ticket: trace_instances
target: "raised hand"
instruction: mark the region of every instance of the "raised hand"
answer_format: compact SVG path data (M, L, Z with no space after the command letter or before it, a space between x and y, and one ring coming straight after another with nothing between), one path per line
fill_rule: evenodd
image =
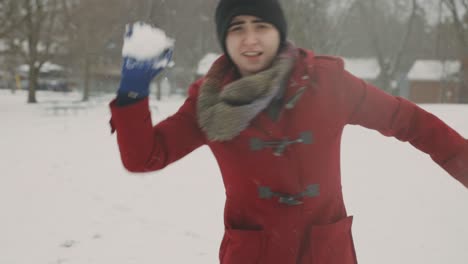
M118 92L119 96L124 96L136 99L145 97L149 95L149 86L153 78L159 74L168 66L171 61L173 53L172 45L168 45L165 35L161 35L161 31L156 31L148 25L140 22L127 26L124 38L124 49L123 56L122 75L120 85ZM152 43L155 41L160 41L164 43ZM147 51L142 53L142 50Z

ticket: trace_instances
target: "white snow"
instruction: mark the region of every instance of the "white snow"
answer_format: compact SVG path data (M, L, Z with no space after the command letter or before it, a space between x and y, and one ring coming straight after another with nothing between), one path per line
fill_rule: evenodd
M174 40L168 37L164 31L160 29L141 22L133 24L133 35L124 38L124 43L121 55L134 58L138 60L145 60L150 59L162 53L165 49L173 47L174 43Z
M376 58L343 58L345 66L345 69L354 75L360 78L368 80L373 80L377 78L380 73L380 67Z
M63 71L64 69L64 67L60 65L49 62L45 62L41 67L40 72L43 73L47 73L53 71ZM26 73L30 72L29 71L29 65L25 64L18 66L16 70L19 72ZM39 65L37 61L36 63L36 67Z
M199 61L197 69L197 75L205 75L211 67L212 65L220 55L221 54L212 53L208 53Z
M121 165L115 135L110 135L108 102L113 95L99 97L88 103L79 103L80 94L64 94L39 91L37 95L41 104L26 105L26 93L20 90L14 94L7 90L0 90L0 118L2 122L0 137L0 264L90 264L217 263L219 245L223 232L223 205L225 196L220 174L215 161L207 147L203 147L162 171L144 174L128 174ZM357 126L346 127L343 140L342 159L343 186L348 213L355 216L353 231L360 264L442 264L466 264L468 257L468 191L430 160L428 156L416 150L410 145ZM468 105L421 105L427 110L435 114L459 131L463 136L468 137ZM154 123L175 112L182 102L180 98L161 102L151 102Z
M411 80L441 81L445 79L449 78L453 76L459 72L461 65L459 61L449 61L427 60L417 60L413 66L408 74L408 78Z
M156 68L165 67L168 65L169 65L169 61L166 59L164 59L162 60L152 67Z

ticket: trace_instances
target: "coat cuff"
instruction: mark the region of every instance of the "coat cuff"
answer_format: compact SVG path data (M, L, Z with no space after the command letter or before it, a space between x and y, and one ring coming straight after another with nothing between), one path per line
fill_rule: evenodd
M136 117L143 116L146 118L149 114L149 101L148 97L146 97L130 105L123 106L119 106L117 99L113 99L109 104L111 112L111 118L109 122L111 129L111 135L122 126L128 126L128 123L135 122Z
M467 189L468 187L468 140L467 140L465 145L461 152L457 155L442 165L443 170L444 169L457 180L463 184Z

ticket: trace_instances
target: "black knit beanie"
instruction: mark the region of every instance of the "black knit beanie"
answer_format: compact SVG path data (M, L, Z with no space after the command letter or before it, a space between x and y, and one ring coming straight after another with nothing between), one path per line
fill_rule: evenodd
M249 15L259 17L264 21L272 24L280 32L280 49L285 44L287 33L287 23L282 9L278 1L279 0L220 0L216 9L215 17L218 39L224 53L228 55L225 42L228 29L231 22L234 17L240 15Z

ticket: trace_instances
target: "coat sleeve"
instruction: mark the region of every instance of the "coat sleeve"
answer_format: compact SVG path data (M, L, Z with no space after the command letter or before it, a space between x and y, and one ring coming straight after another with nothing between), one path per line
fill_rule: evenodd
M111 122L112 130L117 132L117 140L120 152L121 159L125 168L132 172L145 172L158 170L163 168L171 163L180 159L205 143L205 136L199 128L196 116L196 103L198 90L201 80L192 85L189 90L189 95L185 102L175 114L157 124L153 128L148 98L131 105L122 107L117 106L115 100L110 103L111 115L112 113Z
M391 136L403 141L408 142L418 149L430 155L432 159L458 181L468 188L468 141L458 133L434 115L424 110L413 103L403 98L392 96L354 76L346 71L344 71L344 75L343 82L341 86L342 102L345 107L346 119L348 124L353 124L376 130L386 136Z

